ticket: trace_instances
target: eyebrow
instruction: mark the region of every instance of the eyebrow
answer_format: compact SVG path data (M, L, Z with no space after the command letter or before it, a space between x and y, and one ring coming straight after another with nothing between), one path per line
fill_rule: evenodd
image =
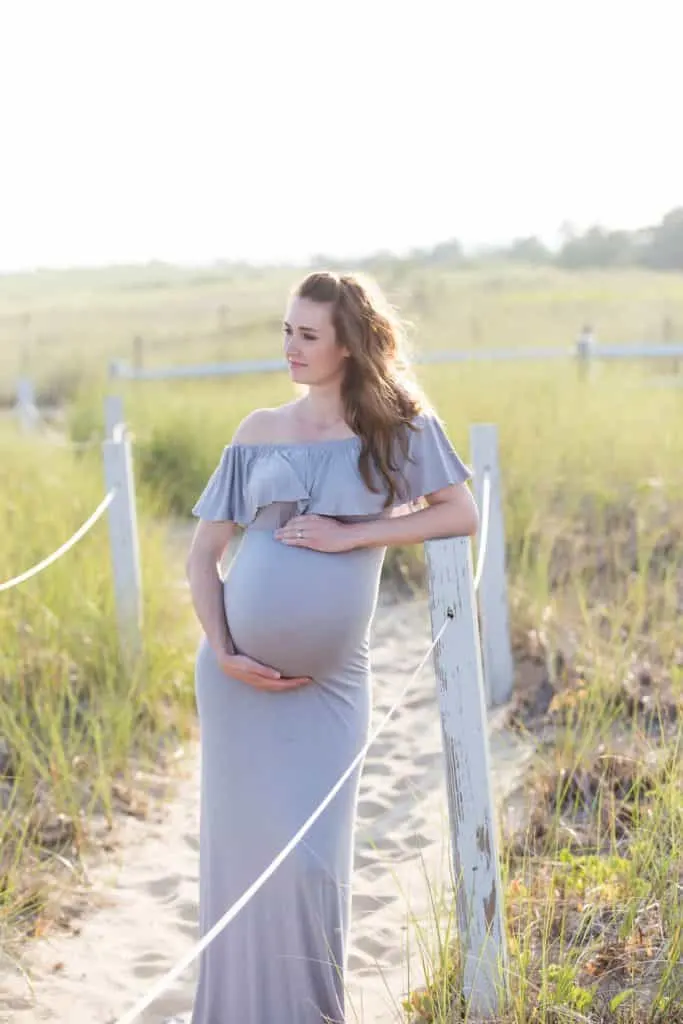
M318 333L317 329L312 327L304 326L306 325L301 325L300 330L304 331L308 331L312 333ZM288 321L284 320L282 324L286 327L291 328L291 324Z

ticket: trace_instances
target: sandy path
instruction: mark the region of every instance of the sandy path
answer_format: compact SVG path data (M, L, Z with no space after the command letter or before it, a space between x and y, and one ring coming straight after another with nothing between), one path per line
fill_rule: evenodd
M0 1021L21 1024L46 1021L74 1024L111 1024L189 949L196 937L198 844L198 751L190 751L176 793L166 813L145 821L131 819L125 823L125 838L117 862L92 867L90 905L77 936L57 935L35 944L28 957L33 993L19 973L4 963L0 976ZM426 876L438 893L448 882L448 831L439 718L432 670L430 663L369 752L364 769L359 809L349 978L350 1020L386 1024L402 1019L397 1010L402 994L423 982L414 924L408 927L407 910L434 935ZM373 645L375 723L386 713L431 641L427 604L422 601L378 608ZM501 711L490 717L491 761L498 804L518 784L532 749L498 728ZM188 1021L196 970L194 966L139 1019L145 1024L160 1024L172 1017Z

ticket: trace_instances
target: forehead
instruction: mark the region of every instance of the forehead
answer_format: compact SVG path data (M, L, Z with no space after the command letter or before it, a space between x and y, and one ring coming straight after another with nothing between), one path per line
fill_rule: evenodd
M295 296L289 302L285 315L285 320L294 328L304 326L323 331L332 328L332 305L328 303L323 303Z

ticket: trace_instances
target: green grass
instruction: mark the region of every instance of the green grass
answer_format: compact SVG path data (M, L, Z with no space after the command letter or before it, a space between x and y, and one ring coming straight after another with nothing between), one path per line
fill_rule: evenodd
M517 674L512 726L544 736L529 782L534 810L528 829L502 842L512 982L506 1024L556 1024L579 1020L611 1024L678 1024L681 1020L681 893L683 652L678 627L683 608L683 388L656 385L652 366L599 365L591 381L581 381L570 363L502 363L422 367L418 374L466 460L470 424L494 421L499 431L514 646ZM187 514L239 421L251 408L285 401L293 392L284 374L211 381L121 385L134 442L146 598L144 670L130 678L116 651L106 523L102 523L61 563L0 600L3 703L0 734L9 746L11 773L2 786L10 805L2 820L2 921L9 927L39 918L36 908L54 881L30 884L40 869L55 867L55 850L46 850L36 806L49 807L49 834L77 847L94 809L112 814L117 781L131 779L131 766L189 727L193 644L189 609L178 605L159 520ZM278 352L277 319L293 272L232 272L232 277L148 268L71 279L47 275L40 292L22 280L0 282L5 382L10 391L20 311L32 310L25 334L52 336L34 350L36 376L48 390L73 367L65 428L75 440L101 437L105 359L128 355L135 332L149 338L148 362L269 357ZM431 271L399 266L385 269L385 284L416 324L415 340L426 346L571 344L586 318L606 341L658 338L664 317L683 325L683 284L679 276L633 272L572 274L551 270ZM0 579L19 571L58 545L85 519L103 496L99 448L77 454L5 433L2 437L0 527L11 542L0 550ZM436 898L433 928L417 935L430 984L411 1001L420 1021L446 1024L446 1006L459 1002L459 968L451 901L441 913ZM424 585L420 550L390 552L388 575Z
M192 720L191 660L186 633L178 631L179 620L186 621L186 611L178 612L177 578L168 563L162 531L142 505L140 527L144 597L144 652L133 672L118 643L106 518L98 522L76 547L36 577L0 595L0 795L4 812L0 821L0 936L8 941L15 933L34 930L48 910L47 876L67 860L76 872L80 853L89 840L89 824L94 818L111 823L115 805L127 799L136 769L159 763L187 732ZM49 443L28 441L6 430L0 436L0 530L6 542L0 552L0 579L7 579L32 566L67 540L97 507L105 492L97 460L80 458Z

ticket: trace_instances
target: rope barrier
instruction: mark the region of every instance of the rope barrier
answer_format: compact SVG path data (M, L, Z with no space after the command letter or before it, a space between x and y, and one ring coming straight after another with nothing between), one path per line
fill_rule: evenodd
M478 548L477 565L474 578L474 585L475 593L479 588L483 571L488 541L490 510L491 486L490 473L487 471L484 476L482 486L482 505L481 520L482 526Z
M132 1024L198 957L237 915L256 894L311 828L364 757L402 701L405 695L417 678L454 616L453 612L449 610L448 616L394 703L346 770L311 815L270 864L204 936L128 1011L114 1024ZM477 573L474 586L478 589L484 562L488 532L488 520L490 509L490 477L487 472L483 482L482 513L482 537L479 547Z
M56 561L76 544L101 517L114 499L116 491L111 489L92 515L76 532L73 536L49 556L27 571L5 582L0 584L0 592L6 591L20 584L33 577Z

